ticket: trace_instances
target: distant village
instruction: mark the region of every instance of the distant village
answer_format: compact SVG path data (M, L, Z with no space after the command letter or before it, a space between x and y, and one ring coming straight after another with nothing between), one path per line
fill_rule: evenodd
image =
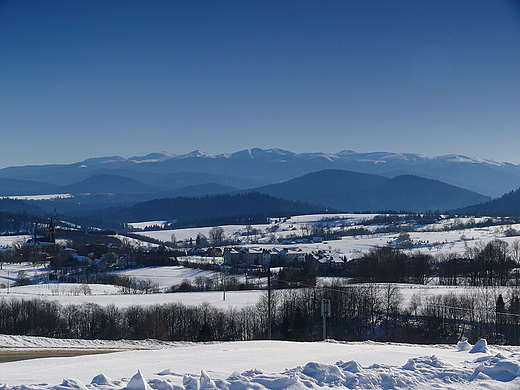
M143 266L182 264L183 260L191 264L199 262L221 267L244 268L289 267L304 264L310 264L317 269L322 266L344 267L347 259L332 251L320 250L309 252L303 251L295 240L286 240L284 247L272 247L266 248L259 246L254 247L237 245L224 246L196 247L185 250L168 248L161 246L144 246L132 251L125 251L114 245L105 244L101 250L86 252L77 248L65 246L57 242L55 224L51 217L44 235L35 234L23 244L21 250L26 259L41 260L46 259L49 263L52 271L47 278L63 281L77 281L87 275ZM314 237L311 242L323 242L322 238ZM158 256L159 251L163 251L162 256ZM309 240L301 241L303 244ZM74 242L72 246L78 247Z

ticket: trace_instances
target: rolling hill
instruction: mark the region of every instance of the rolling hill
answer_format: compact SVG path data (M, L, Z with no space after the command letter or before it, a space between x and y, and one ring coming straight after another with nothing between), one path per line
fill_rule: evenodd
M254 189L263 193L288 199L324 205L344 211L353 212L387 210L420 212L430 210L445 210L460 207L455 205L470 205L488 200L489 198L474 192L450 185L436 180L423 178L413 175L401 175L391 179L382 176L365 174L355 172L338 170L325 170L312 173L281 183L262 187Z
M10 178L0 178L0 196L18 196L37 195L46 194L59 193L60 187L56 185L51 184L37 181L27 180L14 179Z
M453 210L454 213L481 216L520 216L520 188L503 195L502 197L478 204Z
M326 207L317 206L306 203L278 198L256 192L252 192L244 194L203 196L205 197L184 197L157 199L145 202L139 202L130 207L123 207L99 211L99 217L121 222L135 222L153 220L168 220L183 221L222 218L227 217L263 215L268 216L281 216L311 213L327 212ZM93 212L91 216L97 214Z
M333 211L354 212L387 210L421 212L432 210L445 210L486 201L488 197L434 180L411 175L402 175L392 179L381 176L338 170L325 170L309 174L278 184L232 193L194 197L182 197L157 199L136 203L132 206L107 208L73 213L73 215L122 222L134 222L152 220L174 220L179 221L202 220L252 215L278 216Z
M118 194L140 194L157 192L165 188L162 188L146 184L130 178L116 175L106 174L98 174L87 178L79 182L65 186L60 186L60 193L82 193L105 194L111 193Z

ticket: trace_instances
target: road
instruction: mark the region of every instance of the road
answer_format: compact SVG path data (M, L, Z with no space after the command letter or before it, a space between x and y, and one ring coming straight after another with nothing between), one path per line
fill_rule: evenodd
M32 359L54 357L68 357L95 354L102 354L121 351L121 349L48 349L4 349L0 348L0 363L25 360Z

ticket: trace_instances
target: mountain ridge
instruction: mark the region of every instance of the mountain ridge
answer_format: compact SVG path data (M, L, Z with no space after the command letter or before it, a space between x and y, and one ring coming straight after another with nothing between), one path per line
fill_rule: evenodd
M143 156L135 156L128 158L117 156L95 157L68 164L54 164L11 166L0 169L0 172L6 170L27 167L35 167L69 165L83 165L103 163L124 162L141 163L160 162L190 158L233 159L267 159L276 161L281 155L285 161L287 158L294 159L306 159L320 157L333 160L366 161L378 162L399 161L406 161L411 163L433 161L458 162L481 163L496 166L509 166L520 167L520 164L514 164L499 160L489 159L467 156L459 154L451 154L435 156L426 156L416 153L404 153L379 151L373 152L357 152L350 150L343 150L337 153L317 152L308 152L298 153L278 148L265 149L257 148L252 148L230 153L212 154L197 150L184 154L174 154L163 151L161 152L153 152Z
M43 182L52 186L57 185L64 186L74 184L96 174L113 174L137 180L149 185L163 187L163 179L168 175L192 173L210 175L205 183L225 181L220 184L244 189L250 185L260 186L274 184L325 169L337 169L385 176L390 178L403 174L411 174L443 182L493 197L499 197L505 193L520 187L520 166L502 161L470 157L458 154L430 157L412 153L378 152L361 153L346 149L336 153L311 152L299 153L277 148L267 149L253 148L230 153L214 155L197 150L186 154L175 154L161 152L127 158L112 156L91 158L71 164L57 164L10 167L0 169L0 178ZM167 188L204 184L200 179L177 185L169 178Z

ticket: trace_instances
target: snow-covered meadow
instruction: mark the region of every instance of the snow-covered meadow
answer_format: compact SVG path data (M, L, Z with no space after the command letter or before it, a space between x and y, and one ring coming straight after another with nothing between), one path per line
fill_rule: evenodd
M98 389L109 390L126 389L130 390L231 389L281 390L314 389L512 389L520 389L520 347L488 346L483 339L474 346L463 343L456 345L420 345L368 342L308 342L261 341L204 343L166 343L147 340L142 342L83 342L90 348L121 350L113 353L70 357L44 358L13 362L0 363L0 389L5 390L73 390ZM81 343L60 340L14 336L0 336L1 353L12 350L80 348Z
M245 225L228 225L222 226L226 237L242 240L242 245L249 247L259 247L267 249L275 247L296 247L306 252L319 251L329 251L348 259L359 257L360 253L366 252L375 247L380 247L396 242L399 238L400 233L390 233L380 232L386 225L373 223L363 224L375 218L377 214L318 214L295 216L282 221L273 220L271 224L264 224L254 225L249 228ZM409 235L414 250L419 250L433 255L451 253L463 254L469 249L479 245L484 245L490 241L497 238L510 243L519 240L520 236L509 236L504 233L508 227L520 231L520 224L450 229L452 225L468 222L472 220L476 222L483 219L465 218L447 218L438 222L421 226L415 225ZM328 224L332 230L348 229L353 227L364 228L372 232L367 235L345 236L338 240L327 240L320 242L299 242L296 237L303 235L310 226ZM211 227L194 228L167 230L146 230L138 233L144 236L165 242L170 242L173 236L178 243L195 239L199 233L209 238ZM288 243L272 243L273 238L277 240L287 239ZM257 234L248 234L251 228L255 230Z
M35 266L31 263L11 264L4 263L0 272L0 285L5 286L0 289L0 298L7 299L29 299L36 298L56 301L63 305L73 304L94 303L104 307L111 305L121 308L132 306L145 306L178 302L187 305L198 305L204 303L209 303L213 306L224 309L231 307L240 308L256 304L266 290L234 291L216 291L163 293L168 287L179 284L186 279L194 283L195 277L221 278L221 275L215 272L175 266L137 268L118 272L142 280L146 280L158 284L160 293L154 294L123 294L118 286L101 284L56 283L58 282L32 284L24 286L15 286L18 272L23 270L29 276L37 275L48 271L44 266ZM424 299L430 296L454 293L467 293L471 291L478 293L483 288L468 286L445 286L435 285L393 284L398 288L403 300L403 305L407 305L414 296L420 299ZM335 278L319 278L318 284L330 284ZM498 287L493 289L493 294L505 293L507 288Z
M0 298L9 299L28 299L37 298L56 301L64 305L73 304L93 303L103 306L114 305L120 308L136 305L143 306L176 302L180 302L186 305L198 305L202 303L209 303L218 308L226 308L230 307L239 308L256 304L264 291L260 290L242 291L225 291L190 292L145 294L123 294L120 287L112 285L91 283L87 284L47 282L22 286L15 286L17 280L18 272L23 271L30 277L41 275L49 271L45 266L28 263L15 264L3 263L0 272ZM197 277L214 278L222 278L220 274L215 272L176 266L168 266L164 267L148 267L132 269L117 272L138 279L156 283L159 287L159 291L163 292L173 285L178 285L184 280L188 280L193 283Z
M9 295L4 289L0 291L0 299L29 299L36 298L56 301L62 305L92 303L102 306L114 305L119 308L134 306L145 306L158 305L178 302L190 306L196 306L204 303L208 303L215 307L225 309L229 307L240 308L256 304L264 292L260 290L244 291L229 291L225 292L219 291L151 294L120 294L115 286L88 284L95 293L86 295L80 289L82 285L68 285L52 284L48 285L22 286L13 288ZM99 288L103 288L105 293L97 294ZM59 288L58 292L53 292L52 288Z
M157 286L160 291L168 290L171 286L181 284L185 279L193 283L198 278L207 278L215 280L220 280L223 275L218 272L204 270L191 268L187 268L180 266L163 266L161 267L148 267L132 269L117 272L137 279L150 281L152 283ZM240 279L244 279L244 277L239 276Z
M31 236L27 234L21 234L17 235L12 235L0 236L0 248L2 249L6 249L10 248L15 244L23 243L27 241L27 240L31 238Z

